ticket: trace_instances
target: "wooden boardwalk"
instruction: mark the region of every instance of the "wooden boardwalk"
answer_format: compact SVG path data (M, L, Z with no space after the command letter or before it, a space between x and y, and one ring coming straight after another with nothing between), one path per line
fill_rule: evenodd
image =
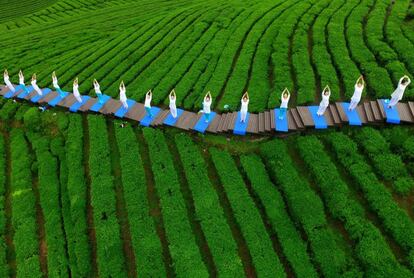
M257 114L250 113L248 122L246 128L246 133L251 134L271 134L276 132L276 122L273 110L268 110ZM386 123L386 114L380 100L368 101L358 104L357 111L362 125ZM290 108L287 113L288 128L288 132L301 131L305 129L314 128L315 124L311 114L306 106L299 106L294 108ZM227 112L229 113L218 114L210 122L205 131L213 134L228 133L233 133L238 114L237 112ZM325 120L328 127L348 125L349 121L346 113L340 102L335 103L331 103L324 115ZM184 111L173 126L183 130L190 131L194 129L199 120L202 121L203 115L188 111ZM414 102L398 103L397 108L401 123L414 123ZM129 108L123 119L140 123L147 114L142 103L137 103ZM120 101L116 99L111 99L105 103L98 113L109 116L113 116L122 106ZM169 109L161 110L152 120L149 126L156 127L164 125L164 120L169 116ZM60 108L69 109L76 101L72 93L55 106ZM86 103L77 110L78 112L89 113L96 113L89 110L98 100L91 97ZM58 96L57 92L53 91L40 100L37 105L45 105ZM5 96L9 91L6 86L0 86L0 95ZM32 92L23 99L30 100L36 93ZM18 89L12 98L16 98L16 96L23 91Z

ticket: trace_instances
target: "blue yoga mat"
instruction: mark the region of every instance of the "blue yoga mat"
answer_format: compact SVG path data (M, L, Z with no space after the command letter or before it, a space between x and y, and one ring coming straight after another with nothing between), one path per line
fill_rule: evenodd
M69 93L67 92L63 92L64 94L63 98L60 94L59 94L53 99L48 102L49 105L53 107L54 107L69 95Z
M3 97L7 99L12 98L18 91L23 89L23 85L19 85L15 87L15 91L14 92L10 90L6 93Z
M211 112L209 122L205 122L205 115L202 115L202 116L198 121L194 127L193 129L201 133L205 133L205 131L208 127L209 125L213 120L216 115L216 113L215 112Z
M400 119L397 107L397 105L396 105L392 108L387 108L388 104L386 103L384 99L381 99L386 116L386 122L389 123L396 124L400 124Z
M77 101L69 108L70 112L77 112L79 108L83 106L90 98L89 96L81 96L82 100L82 102L79 102Z
M24 90L16 96L18 97L16 98L23 99L33 91L33 87L32 86L28 86L27 88L26 86L27 90L22 89Z
M177 109L177 116L175 119L171 114L170 112L167 117L165 119L163 123L166 125L172 126L176 126L175 125L177 121L180 117L184 111L185 110L179 109Z
M160 111L160 108L156 107L151 107L152 117L151 117L148 115L146 115L142 120L141 118L140 125L142 126L146 126L146 127L150 126L151 122L155 119L157 115Z
M276 108L275 110L274 108L275 126L275 130L277 131L284 132L288 132L288 118L287 109L286 111L283 119L279 119L279 113L280 109L278 108Z
M45 89L41 89L42 93L42 95L39 95L37 94L30 99L31 102L36 103L38 102L43 98L48 95L51 91L51 89L47 88L43 88Z
M357 109L350 111L349 110L350 103L342 103L342 106L344 110L345 114L346 114L349 121L349 125L360 126L362 126L362 123L359 116Z
M238 112L236 121L234 126L233 133L237 135L245 135L246 133L247 128L249 120L250 113L247 113L246 118L244 123L241 122L241 112Z
M137 103L133 100L129 99L127 99L127 102L128 108L126 109L122 106L116 111L114 115L117 117L122 118L126 115L125 114Z
M308 109L311 115L315 125L316 130L317 129L326 129L328 126L325 118L324 115L319 116L318 117L317 112L319 108L318 106L308 106Z
M98 100L95 104L90 107L89 110L95 112L99 112L103 107L111 98L110 96L103 94L102 97L102 103L99 102L99 98Z

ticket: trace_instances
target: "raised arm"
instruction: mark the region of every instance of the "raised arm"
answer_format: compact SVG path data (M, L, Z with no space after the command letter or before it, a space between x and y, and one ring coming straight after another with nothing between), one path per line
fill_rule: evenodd
M32 75L32 81L36 81L37 78L36 73Z

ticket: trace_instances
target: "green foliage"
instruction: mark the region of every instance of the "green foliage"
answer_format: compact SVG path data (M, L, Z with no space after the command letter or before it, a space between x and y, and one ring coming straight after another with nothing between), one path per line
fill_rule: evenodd
M12 223L14 231L13 241L16 253L17 272L17 276L22 277L42 277L39 261L39 245L36 230L35 197L32 188L32 178L30 170L32 163L28 144L22 131L18 129L13 129L10 135L11 145L11 186L12 202Z
M229 153L211 147L210 151L213 162L223 187L229 200L230 204L237 222L245 239L251 255L256 272L258 276L267 275L274 277L282 277L286 276L283 267L274 251L272 249L272 244L268 234L262 221L259 213L253 202L239 173L235 163Z
M44 224L46 236L48 275L51 277L69 277L68 268L68 260L65 255L65 241L62 228L63 224L61 220L61 210L59 196L59 190L60 186L58 176L57 177L58 169L57 160L51 155L49 148L49 143L47 139L31 134L29 137L35 153L38 167L37 172L39 183L39 190L40 204L41 208L44 213Z
M261 146L261 153L265 159L270 173L277 181L283 192L291 209L292 215L302 226L306 234L314 255L314 259L320 266L323 275L327 277L349 276L358 276L359 272L352 260L346 256L345 252L335 241L335 237L332 230L328 226L322 201L316 193L311 189L309 184L300 176L289 156L286 145L282 140L273 140Z
M241 162L253 189L255 193L260 199L264 206L268 217L282 247L283 251L291 265L297 277L316 277L318 276L314 268L311 263L311 258L308 256L306 243L301 239L301 235L288 215L282 196L271 182L264 166L259 157L255 155L247 155L242 157L241 158Z
M220 205L218 196L209 180L206 163L203 158L199 149L196 144L192 142L191 138L186 135L176 135L175 140L185 172L185 175L192 193L197 219L199 219L208 244L213 256L214 260L219 276L231 277L244 275L242 263L237 253L237 247L232 237L230 228L226 222L223 211Z
M6 259L6 243L5 239L6 227L5 200L5 196L4 195L6 191L6 155L5 142L4 138L0 135L0 197L0 255L0 276L4 277L8 276L8 271L9 271Z
M76 265L81 276L86 277L90 275L91 269L91 252L89 246L87 233L86 208L86 198L87 194L84 167L85 159L83 151L84 139L84 132L80 115L71 115L66 142L66 162L68 171L67 184L67 191L70 208L70 222L73 229L73 237L68 239L69 245L73 245L74 252L76 257Z
M364 149L367 154L371 159L377 173L386 181L392 182L397 193L407 195L414 187L414 181L410 177L411 182L407 182L408 174L404 164L400 156L391 152L389 143L388 143L378 130L368 127L359 131L355 136L358 142ZM404 179L403 181L399 181L400 179Z
M413 258L414 236L414 225L406 212L395 203L391 194L379 181L372 170L358 151L356 143L342 133L331 133L328 137L329 142L337 156L339 161L352 177L355 183L362 191L371 209L377 214L385 228L389 231L397 243L399 243L407 252L409 258ZM410 260L409 263L411 268L414 269L414 261Z
M166 232L169 243L169 248L174 264L175 271L178 276L197 277L207 277L208 273L206 267L203 262L193 234L190 225L185 206L185 201L180 191L180 186L177 175L174 168L173 162L166 143L165 138L161 131L153 129L147 128L143 130L145 139L148 145L150 160L145 163L151 163L152 171L154 175L156 190L160 199L160 203Z
M324 150L324 147L316 137L311 136L298 138L298 147L301 155L320 188L328 208L334 217L344 222L347 231L356 244L355 250L360 260L364 266L366 277L373 277L386 276L393 277L406 277L410 275L408 270L400 265L378 229L373 224L366 220L365 214L361 205L355 200L347 186L341 178L336 168Z
M99 276L106 277L122 277L126 276L124 257L120 235L120 230L116 214L116 203L113 179L111 173L111 169L109 147L108 137L105 119L99 116L90 115L88 118L90 152L88 161L90 170L91 204L93 208L93 221L96 234L97 256L97 260Z
M162 259L162 255L161 244L156 232L154 223L150 215L150 209L147 197L147 182L144 171L143 164L139 151L139 147L136 141L136 137L131 127L129 126L122 129L117 127L116 132L117 145L119 150L121 167L123 194L125 201L125 205L128 216L129 224L135 256L138 275L146 277L165 276L165 270Z

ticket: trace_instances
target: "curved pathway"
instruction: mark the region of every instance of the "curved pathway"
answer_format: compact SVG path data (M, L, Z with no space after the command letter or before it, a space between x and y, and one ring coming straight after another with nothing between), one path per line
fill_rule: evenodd
M66 97L61 99L58 93L49 89L43 89L44 94L41 99L34 90L30 91L31 87L27 87L31 93L26 94L21 86L15 86L16 90L13 94L6 86L0 86L0 95L7 99L25 100L38 105L65 108L72 112L98 113L137 122L144 126L158 127L163 125L172 126L183 130L214 133L232 133L240 135L253 134L269 135L276 132L289 132L300 131L308 128L324 129L330 127L348 125L360 125L389 123L393 124L406 123L414 123L414 102L399 103L395 109L385 109L381 99L361 102L354 113L350 114L342 102L331 103L323 117L315 117L314 109L318 106L299 106L289 109L285 121L277 118L278 109L269 110L255 114L250 112L246 124L240 124L238 111L219 114L212 112L210 122L206 124L201 114L178 109L178 117L173 120L168 109L164 109L153 106L153 118L147 117L143 104L128 99L129 106L128 110L123 109L120 101L107 96L105 103L99 104L97 98L85 96L82 105L77 104L73 94L67 93Z

